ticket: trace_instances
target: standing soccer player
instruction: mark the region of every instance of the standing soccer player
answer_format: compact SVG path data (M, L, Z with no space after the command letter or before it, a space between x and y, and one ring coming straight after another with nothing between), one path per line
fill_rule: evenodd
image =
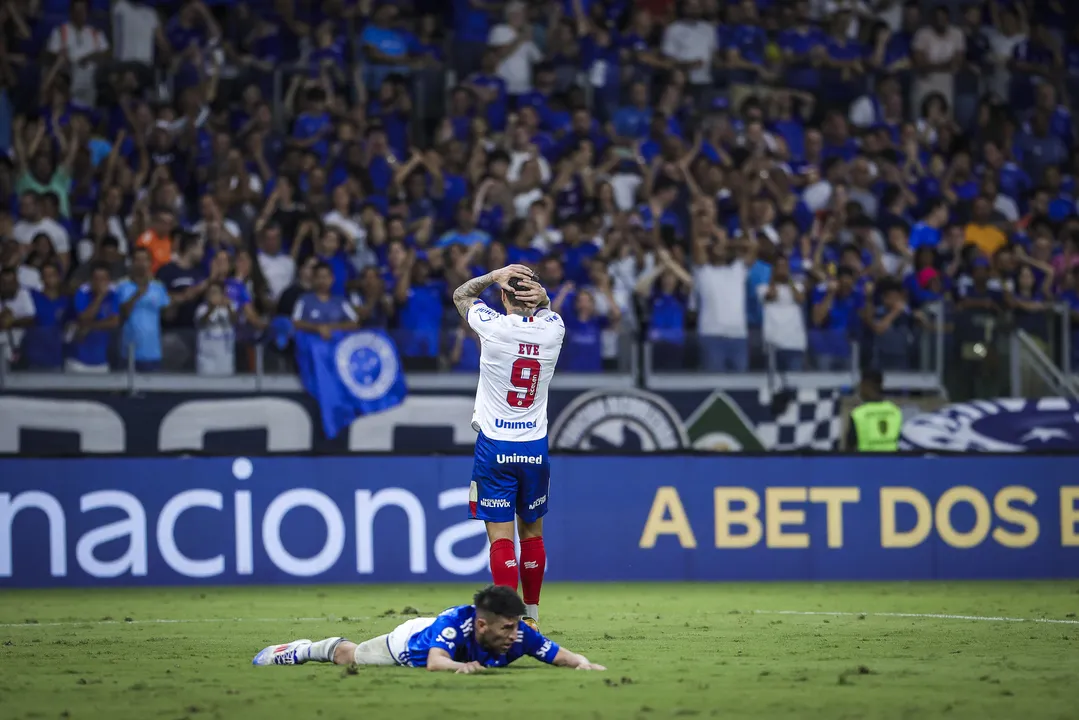
M518 589L518 564L514 544L514 515L521 544L520 577L526 609L525 623L538 627L538 606L546 563L541 521L547 510L550 474L547 433L547 396L566 330L561 317L549 309L550 300L530 269L521 265L510 265L464 283L453 294L455 306L481 340L480 374L472 426L478 431L468 507L471 518L485 520L490 546L490 564L494 585ZM502 301L508 314L504 315L488 307L478 296L493 283L502 289Z

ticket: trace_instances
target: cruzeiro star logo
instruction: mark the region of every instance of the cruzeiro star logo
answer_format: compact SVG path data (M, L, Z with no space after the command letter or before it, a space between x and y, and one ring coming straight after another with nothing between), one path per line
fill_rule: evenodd
M351 353L348 359L348 371L350 376L363 385L369 385L375 382L381 373L381 362L377 353L367 347L362 347Z
M395 350L392 344L380 334L372 331L359 331L343 339L336 349L334 358L338 376L350 393L360 400L369 401L379 400L389 392L398 378L400 370Z

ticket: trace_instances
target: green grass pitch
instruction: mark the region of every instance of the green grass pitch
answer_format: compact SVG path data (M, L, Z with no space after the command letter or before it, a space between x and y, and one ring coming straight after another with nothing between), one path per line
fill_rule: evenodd
M750 717L771 718L1079 718L1079 582L1023 583L705 584L548 584L544 589L541 630L557 641L609 667L607 674L553 669L526 657L510 668L471 677L398 668L346 668L324 665L255 668L249 661L264 646L303 637L316 639L339 634L358 641L388 631L415 610L427 615L469 600L473 586L451 585L207 588L68 591L0 591L0 718L200 719L297 718L584 718ZM998 619L933 618L917 615L944 614ZM852 614L772 614L781 611Z

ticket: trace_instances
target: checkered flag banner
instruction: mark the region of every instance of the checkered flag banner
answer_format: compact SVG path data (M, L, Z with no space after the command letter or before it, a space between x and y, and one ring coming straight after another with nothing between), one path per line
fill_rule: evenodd
M841 395L838 389L801 389L793 392L794 397L780 416L773 418L756 421L755 432L761 444L768 450L783 451L809 450L830 451L838 449L841 430L841 419L839 411ZM759 394L759 401L762 407L768 407L775 393L767 389L762 389Z

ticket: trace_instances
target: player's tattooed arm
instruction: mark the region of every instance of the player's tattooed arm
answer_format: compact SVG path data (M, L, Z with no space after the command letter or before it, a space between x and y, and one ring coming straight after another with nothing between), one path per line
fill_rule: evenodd
M492 272L465 282L456 289L453 294L453 302L462 318L466 318L469 309L484 290L496 281L494 277L495 272Z
M466 318L469 308L487 287L496 283L504 289L510 290L509 282L512 277L518 277L523 279L532 277L532 271L524 266L514 264L495 270L484 275L465 282L456 289L453 294L453 302L462 318Z

